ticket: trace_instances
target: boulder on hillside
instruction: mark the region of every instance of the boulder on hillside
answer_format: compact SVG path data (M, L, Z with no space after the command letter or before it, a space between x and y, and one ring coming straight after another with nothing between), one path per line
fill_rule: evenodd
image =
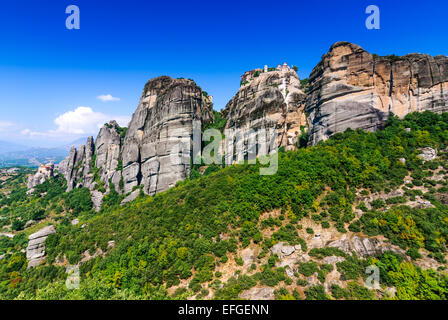
M29 239L28 245L26 251L26 256L28 260L28 268L34 267L40 264L44 260L45 254L45 241L50 234L56 233L54 226L50 225L30 235L28 239Z

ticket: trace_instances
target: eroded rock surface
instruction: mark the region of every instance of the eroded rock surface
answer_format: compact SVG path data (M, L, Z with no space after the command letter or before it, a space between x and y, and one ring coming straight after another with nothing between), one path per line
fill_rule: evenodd
M348 42L338 42L333 45L328 53L323 56L321 61L313 70L309 78L310 89L307 99L306 110L309 115L309 130L310 138L309 143L313 145L320 141L326 139L335 133L344 131L348 128L375 131L383 126L391 112L400 117L414 111L425 111L440 112L448 110L448 56L438 56L434 57L422 54L409 54L401 57L391 56L382 57L370 54L359 46Z
M241 293L239 296L240 298L248 300L274 300L275 296L274 295L274 288L270 287L255 287Z
M306 126L306 117L304 112L306 96L302 89L301 83L296 71L285 65L279 66L274 70L266 69L256 69L245 73L242 77L241 86L236 95L228 102L223 113L227 120L226 129L242 130L276 129L278 134L278 146L284 146L287 150L294 149L296 145L298 136L301 132L301 126Z
M406 257L405 252L401 249L397 247L387 243L375 238L352 236L354 237L348 238L344 238L330 242L326 246L337 248L347 253L355 252L357 256L367 257L370 256L377 256L387 251L391 251Z
M92 166L92 159L94 152L94 148L93 137L89 137L85 145L82 145L78 150L74 147L71 148L70 152L68 157L59 163L58 167L58 171L64 176L67 182L67 191L71 191L75 188L85 187L90 188L92 184L94 176L91 172Z
M58 171L63 175L67 182L67 191L71 191L75 188L85 187L91 190L92 198L95 210L98 211L101 206L104 193L110 192L110 183L113 183L116 191L120 193L121 168L119 168L121 151L121 133L123 129L118 126L117 122L112 120L101 128L95 142L92 136L88 138L85 145L83 145L78 149L72 147L68 157L58 164ZM102 183L101 187L97 184Z
M26 250L26 256L28 260L28 268L34 267L40 264L44 260L45 256L45 241L50 234L56 233L56 229L52 226L47 226L40 230L35 233L31 234L28 239L29 239L28 246Z
M117 122L113 120L103 126L100 131L95 142L96 166L99 170L98 174L100 178L105 184L106 189L109 191L109 185L111 181L114 184L116 191L120 192L119 184L121 177L121 170L119 167L121 159L122 138L120 132L121 129Z
M129 193L135 186L143 185L143 191L147 194L153 195L158 192L166 190L188 176L190 171L190 159L192 151L193 120L202 122L213 118L208 98L204 103L205 97L201 89L192 80L182 79L175 79L164 76L150 80L145 86L137 109L133 116L128 128L122 153L123 163L123 170L124 192ZM173 161L170 156L181 142L184 161Z
M140 193L140 189L138 189L132 192L124 199L123 200L121 203L123 205L134 200L138 197Z

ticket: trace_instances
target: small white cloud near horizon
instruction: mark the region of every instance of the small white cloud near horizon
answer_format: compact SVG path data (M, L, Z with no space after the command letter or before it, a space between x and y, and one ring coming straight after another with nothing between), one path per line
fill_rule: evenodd
M22 135L32 137L61 138L67 138L67 136L96 135L103 125L111 120L116 120L120 126L127 126L130 120L130 116L117 116L107 115L100 112L96 112L90 107L80 106L73 110L69 111L57 117L54 122L57 126L57 130L50 130L43 132L33 131L27 128L21 131Z
M14 123L7 121L1 121L0 119L0 132L2 132L10 129L14 127L15 125Z
M97 96L97 99L103 102L116 101L120 101L120 98L116 97L114 97L110 94L105 94L107 95L101 95Z

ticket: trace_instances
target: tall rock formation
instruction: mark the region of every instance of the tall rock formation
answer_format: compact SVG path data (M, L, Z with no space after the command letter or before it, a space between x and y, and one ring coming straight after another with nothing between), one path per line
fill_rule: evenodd
M298 135L302 132L300 127L306 125L306 117L304 112L306 96L302 89L299 77L296 72L285 64L276 68L272 68L256 69L245 73L242 77L241 82L241 86L237 93L228 103L225 108L223 113L227 120L226 129L245 130L252 129L256 131L260 129L276 129L278 134L278 145L286 147L287 150L294 148L296 144Z
M92 167L92 160L94 152L94 148L93 137L89 137L85 145L82 145L78 150L74 147L71 148L69 156L67 158L60 162L57 168L59 172L63 175L67 182L67 191L71 191L74 188L85 187L90 188L93 182L94 177L91 171Z
M28 260L28 268L35 267L39 265L45 258L46 253L45 250L45 241L50 234L56 233L55 227L51 225L46 227L45 227L38 231L32 234L28 237L29 241L26 251L26 257Z
M101 128L95 142L93 137L89 137L85 145L82 145L78 150L73 146L68 157L59 163L57 168L67 181L67 192L77 188L85 187L91 190L91 195L95 210L98 211L101 207L104 194L110 192L111 183L113 183L117 192L121 193L121 183L122 178L121 169L121 149L123 137L126 129L119 126L116 121L112 120Z
M120 192L121 168L121 155L122 141L124 137L123 133L125 133L124 129L120 127L116 121L112 120L101 128L99 133L95 142L95 167L99 169L97 174L99 179L105 183L106 190L109 190L109 185L111 181L114 185L116 190Z
M425 111L440 112L448 110L448 56L438 56L434 57L422 54L409 54L401 57L391 56L382 57L370 54L359 46L348 42L339 42L334 44L311 73L309 81L310 85L310 90L307 98L306 111L309 115L309 143L313 145L320 141L326 139L335 133L344 131L348 128L373 131L383 126L391 112L400 117L415 111Z
M274 68L255 69L247 72L242 76L240 89L228 103L222 113L226 120L226 128L238 131L273 129L278 132L278 146L284 146L287 150L294 149L303 127L307 125L311 146L335 133L358 128L373 131L383 126L389 115L393 113L401 117L410 112L429 110L435 112L448 111L448 57L411 54L402 57L373 55L354 44L346 42L337 42L331 47L329 53L325 54L310 76L306 95L296 71L284 64ZM103 195L109 192L113 183L116 191L126 196L124 202L130 201L140 194L139 186L146 194L152 195L168 189L189 175L192 158L194 123L204 124L213 121L213 99L191 80L163 76L149 80L145 86L137 109L133 116L128 128L122 128L113 120L102 127L95 142L92 137L78 151L73 147L68 157L58 165L58 170L66 177L69 191L77 187L90 188L96 209L100 208ZM258 149L248 150L246 142L239 140L243 153L258 152ZM184 161L173 159L180 155Z
M185 143L187 147L186 152L191 154L192 150L193 120L197 120L203 122L210 121L214 118L210 102L199 87L192 80L178 79L163 76L150 80L145 86L138 107L131 120L124 142L122 151L124 191L128 193L136 186L142 185L144 193L152 195L174 186L176 182L187 177L190 171L190 163L172 163L170 156L176 146L181 142Z
M132 118L128 128L121 128L115 120L103 125L94 143L93 138L89 138L86 144L78 149L72 148L68 157L59 164L58 169L66 178L68 186L67 191L77 187L85 187L90 188L96 211L100 208L103 195L110 192L111 182L115 187L116 192L129 195L136 186L141 186L144 192L151 195L166 190L175 185L179 181L189 176L190 166L190 158L192 151L193 121L197 120L201 123L206 123L213 120L212 97L204 93L192 80L178 79L163 76L150 80L145 86L138 107ZM187 153L188 159L183 163L172 162L170 156L180 142L188 147L183 152Z

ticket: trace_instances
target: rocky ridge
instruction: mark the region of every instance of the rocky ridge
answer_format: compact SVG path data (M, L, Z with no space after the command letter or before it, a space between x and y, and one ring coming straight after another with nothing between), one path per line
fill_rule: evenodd
M237 93L227 104L223 112L227 120L226 129L242 130L276 129L278 134L278 146L284 146L287 150L294 149L297 142L297 138L301 131L301 126L306 127L306 119L304 111L305 105L306 95L303 91L297 72L284 63L276 68L272 68L256 69L245 73L242 77L241 86Z
M434 112L440 112L448 110L448 56L433 57L425 54L410 54L400 57L394 56L378 56L369 53L357 45L347 42L337 42L332 46L312 72L309 79L310 90L306 101L306 111L309 115L309 144L313 145L322 140L326 139L335 133L344 131L348 128L374 131L382 127L391 113L401 117L411 112L428 110Z
M381 57L369 53L357 45L347 42L339 42L334 44L311 73L307 90L302 85L296 71L285 63L275 68L266 67L244 72L240 88L221 113L226 120L225 130L274 129L278 134L278 146L289 150L297 148L299 136L304 128L308 129L309 138L308 143L312 145L348 128L374 131L383 126L391 113L402 117L410 112L430 110L434 112L448 111L448 57L411 54L402 57L390 56ZM137 198L140 188L146 194L152 195L168 189L189 176L192 151L193 122L197 121L202 125L213 121L213 106L212 97L198 87L193 80L177 79L163 76L149 80L145 86L138 105L127 130L113 121L103 125L95 141L92 136L79 150L72 148L68 157L58 165L58 169L67 181L67 191L80 187L90 188L96 209L100 208L103 195L109 193L112 184L117 192L126 195L123 204ZM184 161L172 160L173 150L175 155L180 155Z
M190 170L190 158L192 150L193 121L197 120L201 123L211 121L213 117L211 106L200 88L192 80L182 79L174 79L164 76L153 79L146 84L137 109L132 118L125 138L122 152L124 189L125 193L131 192L134 187L143 186L143 191L147 194L153 195L158 192L166 190L174 185L178 181L188 177ZM170 158L174 148L183 142L183 154L188 157L185 162L173 162Z

